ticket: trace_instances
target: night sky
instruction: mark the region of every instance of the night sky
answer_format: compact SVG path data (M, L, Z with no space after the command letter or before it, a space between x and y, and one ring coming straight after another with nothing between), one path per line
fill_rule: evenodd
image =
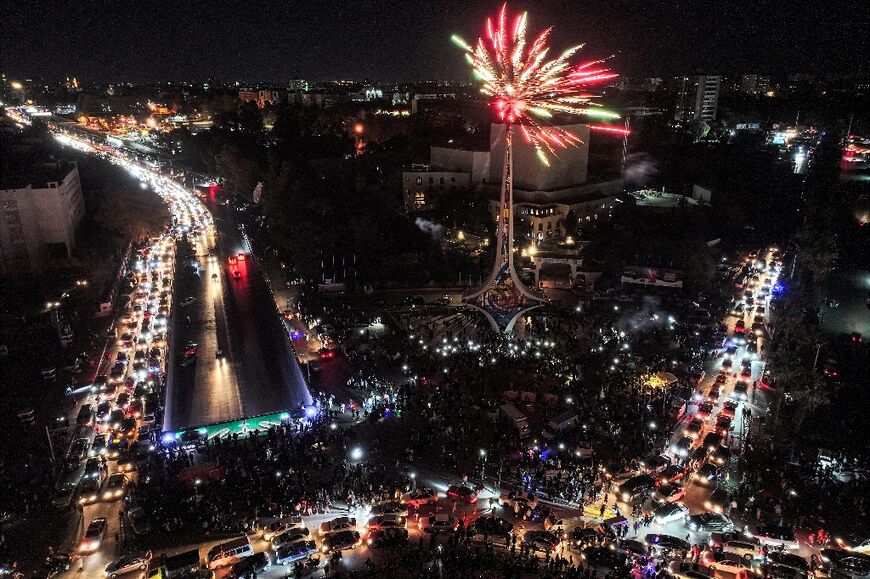
M13 77L39 76L51 79L70 75L85 81L201 80L206 79L284 81L294 77L318 80L341 78L407 81L434 78L471 79L461 53L448 39L455 31L470 40L482 33L484 17L499 10L499 2L475 0L287 1L239 0L139 0L33 0L3 2L0 31L0 70ZM555 23L554 46L560 50L571 44L587 42L586 56L618 55L610 64L622 74L649 76L693 71L782 73L831 71L841 73L867 64L870 5L866 0L839 0L835 2L752 0L544 0L509 4L511 10L530 9L530 33Z

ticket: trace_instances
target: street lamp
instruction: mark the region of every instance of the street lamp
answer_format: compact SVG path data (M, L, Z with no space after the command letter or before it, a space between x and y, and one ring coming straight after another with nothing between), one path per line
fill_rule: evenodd
M361 460L363 456L363 452L361 448L360 447L356 447L352 449L351 454L351 459L355 461L357 461Z

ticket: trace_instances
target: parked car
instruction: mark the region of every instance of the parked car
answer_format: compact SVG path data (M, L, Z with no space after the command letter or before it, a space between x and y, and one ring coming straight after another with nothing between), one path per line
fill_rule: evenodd
M136 571L143 571L147 569L152 558L152 552L149 550L130 553L108 564L105 568L105 576L110 579L114 579L115 577Z

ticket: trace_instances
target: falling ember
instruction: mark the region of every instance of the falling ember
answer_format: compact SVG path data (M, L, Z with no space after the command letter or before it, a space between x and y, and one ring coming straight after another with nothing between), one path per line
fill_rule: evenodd
M486 39L479 37L474 47L457 35L452 35L452 41L463 49L476 77L482 83L481 92L491 98L500 120L510 125L519 125L527 142L531 143L542 163L549 166L548 154L555 155L556 149L577 145L581 142L576 135L560 127L543 124L555 114L583 115L603 120L616 119L620 115L603 109L592 100L597 96L589 92L590 87L615 78L617 74L602 66L603 60L595 60L572 65L569 61L583 46L570 47L554 59L546 60L550 48L546 45L552 28L546 29L529 44L526 34L528 21L527 13L520 14L509 23L506 3L495 21L488 19L486 25ZM590 125L593 130L627 135L627 130L606 125Z

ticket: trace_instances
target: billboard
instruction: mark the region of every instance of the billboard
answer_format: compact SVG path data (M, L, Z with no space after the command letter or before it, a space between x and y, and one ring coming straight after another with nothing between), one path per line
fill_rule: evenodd
M664 287L679 288L683 288L683 275L682 271L639 266L630 266L624 268L620 281L624 284L628 283L642 285L648 285Z

